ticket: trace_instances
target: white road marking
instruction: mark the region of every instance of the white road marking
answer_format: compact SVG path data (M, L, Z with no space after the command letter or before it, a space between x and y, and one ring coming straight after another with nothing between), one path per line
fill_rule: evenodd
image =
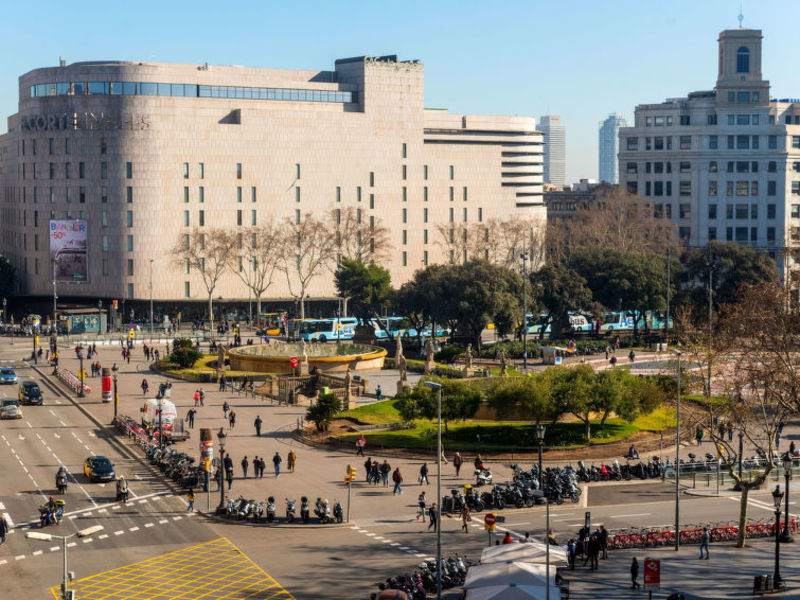
M49 551L52 552L58 551L60 548L60 546L54 546L49 548Z
M106 513L108 512L107 509L103 508L103 509L98 510L98 513Z
M175 520L179 520L183 518L182 516L178 515L179 516L175 516L171 519Z
M89 543L93 541L93 538L86 538L82 540L84 544Z
M55 412L51 409L49 409L50 414L53 414L51 415L56 416Z
M25 439L25 437L23 435L19 434L18 433L18 437L19 439L24 441Z
M7 561L6 560L2 560L1 562L0 560L0 565L8 564L7 563Z
M67 544L67 546L68 548L76 546L78 544L75 542L71 542Z
M144 503L148 502L148 499L144 498L146 499L142 499L137 503L141 504L145 504Z
M400 546L400 543L394 542L390 542L390 545L394 547L399 546Z
M42 554L44 552L41 550L37 550L32 553L33 556L37 556Z
M4 505L1 501L0 503L0 510L5 510L5 506Z
M115 534L116 536L124 534L124 532L123 530L119 530L114 532L114 536Z
M154 526L154 524L152 523L147 523L143 526L146 528L149 528Z
M98 540L99 538L100 540L108 538L108 534L103 534L98 536Z
M25 559L25 555L18 555L14 557L16 561Z
M134 527L129 528L129 532L134 532L139 530L139 528L138 526L134 526Z
M644 516L648 516L652 514L653 513L630 513L632 514L612 515L608 516L611 518L622 518L631 517Z
M168 522L168 520L166 519L162 519L158 521L159 524L163 524Z

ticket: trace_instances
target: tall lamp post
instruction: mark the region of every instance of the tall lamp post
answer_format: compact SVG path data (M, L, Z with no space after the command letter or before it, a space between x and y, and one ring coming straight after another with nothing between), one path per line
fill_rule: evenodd
M61 597L65 600L74 598L74 592L70 593L67 588L68 581L67 560L67 540L73 537L85 537L104 529L103 525L96 525L66 536L62 536L38 532L26 532L26 538L47 541L60 540L62 543L63 571L61 589ZM69 579L71 580L74 576L70 574Z
M149 289L150 315L149 330L151 338L153 334L153 290L152 271L154 259L150 257L149 262Z
M83 362L84 358L83 347L81 346L78 353L79 363L79 373L80 387L78 393L78 398L85 398L84 383L84 373Z
M98 299L98 330L97 334L99 337L102 331L102 305L103 307L102 299Z
M119 369L115 363L114 363L111 370L112 372L113 388L114 400L113 398L114 406L114 420L117 416L118 406L118 402L117 373Z
M442 388L441 384L431 381L427 381L423 384L432 389L436 390L437 394L437 499L436 518L438 519L437 526L437 553L436 557L437 587L437 600L441 599L442 590L441 571L441 563L442 559L441 550L441 488L442 452L441 429L441 408Z
M546 430L545 425L539 424L536 427L536 439L538 446L538 461L539 483L539 489L544 490L544 477L542 461L543 456L543 447Z
M791 455L787 452L784 456L783 463L785 479L785 522L783 531L780 537L780 541L783 543L792 543L794 540L789 531L789 483L792 476L792 471L793 463Z
M227 436L222 427L221 426L217 436L219 441L220 451L220 465L219 469L220 475L219 485L220 493L220 502L217 508L218 513L224 512L225 508L224 491L224 470L225 466L224 461L225 456L224 449L225 441Z
M6 315L6 311L7 299L4 297L2 300L3 309L2 318L2 322L4 326L5 324L7 319Z
M775 510L776 525L775 532L775 562L773 578L773 589L779 589L784 587L780 573L780 526L781 504L784 495L780 490L780 486L778 484L772 493Z
M527 370L528 366L527 359L528 359L527 344L528 323L527 320L527 261L528 257L527 252L522 252L520 256L523 263L523 316L522 323L523 329L522 333L523 337L523 369Z
M675 473L675 550L678 551L680 546L679 503L680 461L679 457L680 449L680 410L681 388L681 351L676 349L672 351L677 357L677 391L676 414L676 450Z

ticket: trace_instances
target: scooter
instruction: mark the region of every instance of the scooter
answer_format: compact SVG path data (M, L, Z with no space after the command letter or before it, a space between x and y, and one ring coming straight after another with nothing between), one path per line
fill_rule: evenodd
M331 512L329 503L327 499L323 499L319 496L316 501L314 510L315 514L319 519L321 523L329 523L331 520Z
M286 519L288 523L292 523L296 517L295 511L295 507L296 501L294 500L290 500L286 497Z
M43 528L48 525L53 524L60 524L64 513L65 501L60 499L56 501L56 510L53 512L47 504L41 505L39 509L41 526Z
M273 496L269 496L267 500L266 519L268 523L272 523L275 519L276 511L275 500Z
M310 514L308 498L302 495L301 500L300 517L303 523L309 523Z
M474 476L476 480L476 486L488 485L492 485L492 474L488 469L484 468L477 468L474 473Z
M68 485L66 476L59 474L56 478L56 484L58 491L58 493L62 495L66 494Z
M337 523L342 523L344 517L342 504L336 499L334 503L333 514L334 518Z

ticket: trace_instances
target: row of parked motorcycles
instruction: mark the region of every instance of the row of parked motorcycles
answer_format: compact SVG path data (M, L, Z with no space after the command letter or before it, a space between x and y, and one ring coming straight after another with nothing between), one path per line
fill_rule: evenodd
M158 444L152 443L146 450L147 459L159 468L165 475L183 488L198 488L205 482L206 472L199 467L194 465L194 458L184 453L168 447L160 448Z
M388 578L384 581L377 583L378 590L396 590L403 591L410 600L425 600L429 593L437 592L437 566L435 561L425 561L420 563L414 572ZM466 577L467 569L472 563L457 555L440 561L441 569L442 589L448 589L462 585ZM378 593L373 593L372 598L376 597Z
M264 522L271 523L275 521L277 511L275 498L271 495L264 501L249 500L240 495L237 499L229 499L224 513L227 518L238 520L250 519L258 524ZM333 523L342 523L344 519L344 513L340 501L335 501L332 509L328 499L317 497L313 511L319 522L324 524ZM285 498L285 522L290 523L297 521L307 523L311 520L309 499L305 496L301 496L299 519L296 510L296 501Z

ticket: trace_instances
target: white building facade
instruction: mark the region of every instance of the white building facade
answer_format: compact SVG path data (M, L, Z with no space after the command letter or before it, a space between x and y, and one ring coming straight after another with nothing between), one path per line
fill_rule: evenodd
M598 178L600 182L604 182L612 184L619 184L618 160L617 156L619 149L619 129L623 127L628 127L629 123L618 113L612 113L604 120L599 125L598 164Z
M544 135L544 182L553 185L561 187L566 183L566 133L565 128L559 116L546 115L539 118L538 128Z
M711 240L727 240L765 250L775 258L784 278L795 262L789 251L800 243L800 100L789 99L775 100L769 98L770 86L761 73L762 34L760 30L737 29L724 31L719 36L718 77L714 90L690 93L687 97L636 106L634 126L619 130L619 176L629 191L649 199L655 216L671 220L677 227L680 238L687 247L703 247Z
M52 269L48 247L50 219L85 220L88 238L88 276L85 284L65 286L60 295L141 300L149 297L151 259L154 300L201 301L207 296L199 275L172 262L169 251L195 227L247 228L268 222L300 219L308 212L325 219L335 209L352 207L365 222L379 222L389 229L392 250L386 263L397 286L426 264L449 260L437 241L437 226L480 223L492 219L529 219L544 224L542 168L543 141L533 118L465 115L424 109L424 68L418 61L401 61L393 56L337 59L334 71L304 71L221 66L128 62L88 62L37 69L19 77L19 112L8 119L8 132L0 137L0 249L17 267L20 294L40 297L52 293ZM225 273L213 295L228 300L248 299L248 287L233 273ZM308 293L311 299L336 297L329 270L313 280ZM266 299L289 299L289 284L282 275L268 291Z

